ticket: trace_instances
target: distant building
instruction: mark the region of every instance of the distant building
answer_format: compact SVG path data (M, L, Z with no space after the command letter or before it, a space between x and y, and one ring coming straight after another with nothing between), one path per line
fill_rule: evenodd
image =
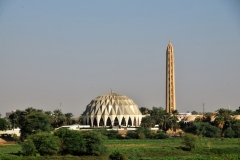
M17 111L15 110L10 111L12 112L6 112L6 118L10 118L8 117L13 113Z

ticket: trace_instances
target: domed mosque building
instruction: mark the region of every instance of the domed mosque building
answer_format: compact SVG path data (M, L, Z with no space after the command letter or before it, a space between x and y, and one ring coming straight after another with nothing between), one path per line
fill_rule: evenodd
M142 115L139 109L137 104L131 99L125 96L126 95L121 95L114 93L109 93L111 94L106 94L99 96L91 101L87 106L85 111L83 113L83 124L85 125L96 126L96 127L103 126L120 126L118 125L125 126L140 126L142 118Z

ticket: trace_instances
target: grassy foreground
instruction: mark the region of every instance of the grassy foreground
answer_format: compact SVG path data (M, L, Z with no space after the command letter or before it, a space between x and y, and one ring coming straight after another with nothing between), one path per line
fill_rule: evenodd
M33 157L24 157L20 155L21 151L21 147L17 144L8 145L6 144L0 144L0 160L24 159L61 159L65 160L72 159L83 159L92 160L96 159L101 160L106 160L111 152L117 150L123 154L129 159L142 159L146 160L159 159L174 159L187 159L191 160L198 159L198 160L203 159L240 159L240 139L232 139L224 138L226 139L208 138L198 138L196 148L190 151L186 151L182 150L182 140L179 138L168 138L170 139L158 140L145 139L137 140L106 140L105 143L108 149L108 153L97 157L95 156L63 156L53 156L45 157L41 156Z

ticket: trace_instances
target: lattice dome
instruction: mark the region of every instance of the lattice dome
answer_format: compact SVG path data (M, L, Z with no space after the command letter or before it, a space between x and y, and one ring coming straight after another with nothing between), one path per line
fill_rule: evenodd
M99 96L91 101L87 106L85 111L83 113L83 120L86 125L91 123L92 127L94 124L94 122L97 126L102 125L106 126L108 124L107 121L110 120L111 125L118 122L119 125L126 125L130 124L127 122L131 122L130 126L131 125L135 125L136 126L140 125L142 115L138 108L137 104L134 103L133 100L123 95L121 95L114 93L109 93L111 94L106 94ZM124 119L125 123L121 123Z

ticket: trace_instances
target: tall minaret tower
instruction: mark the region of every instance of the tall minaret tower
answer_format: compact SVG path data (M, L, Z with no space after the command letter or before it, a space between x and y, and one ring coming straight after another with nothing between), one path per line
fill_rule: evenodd
M166 54L166 112L171 114L173 110L176 110L176 105L175 88L175 77L174 60L174 52L173 47L170 41L167 47Z

